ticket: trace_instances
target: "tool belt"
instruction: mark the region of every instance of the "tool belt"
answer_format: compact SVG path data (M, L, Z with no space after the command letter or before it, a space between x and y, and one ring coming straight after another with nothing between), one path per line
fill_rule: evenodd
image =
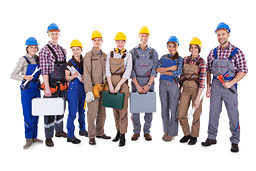
M51 84L50 89L53 94L58 91L59 88L61 92L62 91L63 91L67 89L68 87L67 88L67 83L65 82L66 83L57 82L56 81L55 86L52 86ZM42 85L40 87L41 90L45 90L45 83L42 83Z
M198 86L199 82L199 78L198 77L192 78L192 77L197 74L193 73L189 78L184 77L183 79L179 81L180 87L181 88L182 87L184 82L187 81L195 81L195 82Z
M100 91L101 93L104 89L104 91L108 91L108 85L107 87L106 83L102 84L94 84L92 88L92 90L95 98L96 97L100 97Z

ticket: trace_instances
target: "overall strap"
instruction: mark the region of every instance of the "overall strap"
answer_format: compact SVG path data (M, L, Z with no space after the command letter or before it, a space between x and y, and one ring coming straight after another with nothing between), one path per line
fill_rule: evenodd
M55 57L55 63L60 63L58 60L58 56L57 55L50 45L48 43L47 46ZM62 48L60 48L64 56L64 62L66 62L66 56Z
M215 59L219 58L217 56L217 49L216 47L213 51L214 59Z
M31 63L26 56L23 56L28 64L32 64Z
M233 56L237 53L239 49L237 48L235 48L231 53L228 59L231 60L232 60Z
M75 63L75 62L71 59L69 60L80 74L82 73L80 73L80 69Z

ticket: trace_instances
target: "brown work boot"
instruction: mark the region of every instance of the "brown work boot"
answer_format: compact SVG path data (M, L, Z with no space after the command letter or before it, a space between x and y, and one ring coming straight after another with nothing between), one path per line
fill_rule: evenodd
M96 145L96 143L95 138L90 138L89 140L89 144L92 145Z
M162 137L162 140L164 140L164 138L169 134L165 133L164 134Z
M104 134L100 136L96 136L97 138L106 139L111 139L111 137L106 135L107 134Z
M47 138L45 141L46 146L51 147L55 146L54 145L54 144L51 138Z
M63 131L59 132L56 132L55 135L57 137L62 137L67 138L67 134Z
M167 141L171 141L175 138L172 136L169 135L165 136L166 137L162 140Z
M33 138L33 143L43 143L43 141L37 138Z
M152 136L149 134L144 134L145 140L150 141L152 140Z
M138 138L140 137L140 134L134 134L131 138L131 140L135 141L139 139Z
M28 149L33 143L33 142L32 138L27 138L26 141L25 146L24 144L23 149Z

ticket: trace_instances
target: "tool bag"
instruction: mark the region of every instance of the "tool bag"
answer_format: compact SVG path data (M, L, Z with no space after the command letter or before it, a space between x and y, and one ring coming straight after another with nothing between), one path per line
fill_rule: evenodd
M124 98L125 94L123 93L117 92L119 93L113 94L108 91L103 91L103 105L104 107L108 107L116 109L123 109L124 103Z
M64 114L65 110L65 99L63 98L57 97L59 98L33 98L32 101L32 115L35 116L44 115L42 116L55 115L60 115Z
M133 113L151 113L156 112L156 93L154 92L148 92L145 94L140 94L137 92L131 92L130 95L130 112Z

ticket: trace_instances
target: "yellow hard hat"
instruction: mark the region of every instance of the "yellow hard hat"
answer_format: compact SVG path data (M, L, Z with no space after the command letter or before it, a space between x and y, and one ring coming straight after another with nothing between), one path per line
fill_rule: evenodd
M83 48L82 43L78 40L73 40L70 45L70 48L75 47L79 47Z
M91 40L93 40L95 38L103 38L101 33L98 31L94 31L92 34L92 36Z
M141 28L139 32L139 34L146 34L150 35L148 28L145 26Z
M126 35L124 33L120 32L118 32L115 37L115 39L116 41L121 40L127 40L126 37Z
M190 46L191 44L200 45L198 46L202 47L202 43L201 40L196 37L192 38L192 40L190 42Z

